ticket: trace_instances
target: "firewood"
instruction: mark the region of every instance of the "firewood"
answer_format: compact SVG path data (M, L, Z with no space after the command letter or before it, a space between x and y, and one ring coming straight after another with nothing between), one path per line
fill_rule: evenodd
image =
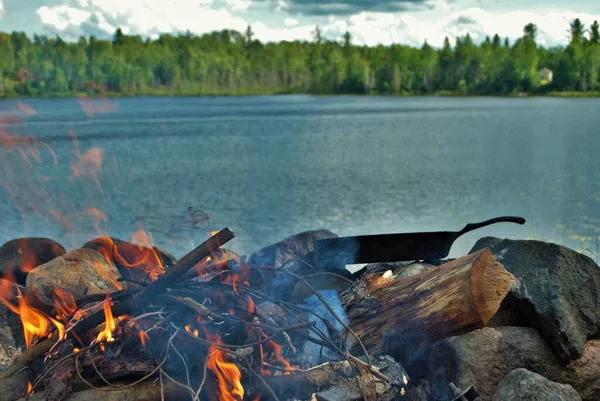
M49 338L41 342L24 351L17 356L12 364L8 367L0 372L0 380L11 376L34 361L48 352L57 339Z
M66 396L63 401L121 401L125 400L148 401L161 401L161 399L174 401L188 399L189 395L185 390L173 383L165 382L161 390L161 385L154 380L149 380L134 386L125 388L121 390L113 388L90 389L72 393ZM48 401L42 392L29 397L29 401ZM17 401L26 401L26 398L22 398ZM126 387L126 382L121 384Z
M515 279L494 257L488 248L452 261L414 276L396 279L393 272L370 274L366 275L350 289L340 296L349 318L349 324L362 340L369 352L375 355L388 354L400 356L419 349L447 337L460 334L484 327L496 312ZM349 345L356 347L352 336L348 336Z
M15 400L25 396L27 391L27 384L29 380L29 372L26 370L21 370L19 373L14 375L0 380L0 401L11 401Z

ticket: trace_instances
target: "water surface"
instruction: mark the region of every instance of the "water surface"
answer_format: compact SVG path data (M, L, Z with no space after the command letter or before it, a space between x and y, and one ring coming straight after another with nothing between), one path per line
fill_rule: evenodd
M40 160L16 147L0 148L0 212L2 219L0 242L19 236L49 236L72 248L105 231L125 240L141 225L151 234L155 242L179 256L206 238L209 231L228 226L237 234L230 246L244 254L300 231L325 227L341 235L349 235L434 230L459 230L464 224L502 215L519 215L529 219L526 225L499 224L465 236L455 243L451 256L467 252L478 237L486 235L514 238L537 238L595 251L595 237L600 234L600 165L598 161L600 114L600 99L409 98L280 96L276 97L152 98L117 99L107 104L95 104L95 114L74 99L0 101L0 115L18 115L23 121L2 126L12 135L31 135L48 144L58 159L55 165L49 148L38 143ZM187 218L190 205L208 214L210 220L194 227ZM102 166L93 164L98 155L92 148L102 148ZM94 210L106 213L106 221ZM582 243L575 235L587 237Z

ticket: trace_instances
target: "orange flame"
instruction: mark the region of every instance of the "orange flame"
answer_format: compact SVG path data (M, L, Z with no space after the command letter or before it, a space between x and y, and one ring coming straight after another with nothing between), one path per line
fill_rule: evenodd
M64 325L52 318L47 316L42 312L35 308L28 305L26 298L22 294L19 288L17 288L18 307L13 305L5 294L10 294L10 292L5 292L5 288L0 289L0 301L10 310L14 313L19 315L23 326L24 335L26 347L30 348L33 344L36 337L44 337L50 335L53 324L58 331L58 335L59 339L64 339L66 335ZM3 283L2 287L6 287Z
M197 329L191 330L191 326L189 325L185 325L187 326L184 326L185 331L191 334L195 337L198 338L199 334L199 331Z
M139 333L140 342L141 342L143 348L146 348L146 344L150 339L148 335L144 330L140 330Z
M27 387L27 393L25 394L31 395L35 394L32 390L33 388L32 383L29 381L28 380Z
M266 345L272 354L272 360L268 363L272 365L276 362L283 365L285 375L288 375L294 372L295 368L281 355L282 347L278 344L272 340L269 340ZM259 347L261 364L261 373L265 375L270 375L273 373L264 367L265 363L262 343ZM265 333L259 328L260 333L264 336L267 337Z
M100 253L109 261L124 267L127 271L122 274L127 278L131 278L138 281L144 281L148 279L155 280L166 271L161 259L155 249L124 242L116 243L109 237L101 237L94 240L95 246L95 250Z
M103 307L105 315L105 326L104 330L99 333L96 340L98 342L104 341L109 342L114 341L112 334L116 327L115 321L113 317L111 306L110 297L107 296L104 302L104 307Z
M76 303L73 296L70 292L63 290L59 288L54 288L52 296L52 300L56 309L56 318L62 321L66 321L77 309Z
M237 366L234 363L226 361L226 353L214 345L210 345L209 350L209 356L206 363L207 368L217 376L218 389L216 393L218 401L239 401L243 399L244 393L244 389L241 383L241 373ZM216 342L221 343L218 337Z

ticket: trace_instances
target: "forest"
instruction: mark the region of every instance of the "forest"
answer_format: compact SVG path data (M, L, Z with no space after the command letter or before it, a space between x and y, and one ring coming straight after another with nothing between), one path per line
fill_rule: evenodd
M155 39L124 35L119 28L110 40L82 37L76 42L67 42L60 38L35 35L31 38L23 32L0 33L0 97L30 96L111 95L229 95L301 93L323 94L462 95L568 94L597 95L600 90L600 35L598 21L587 27L578 18L568 26L569 43L564 47L543 48L536 43L537 27L530 23L524 27L522 37L512 43L495 34L477 45L468 34L452 43L446 38L442 48L437 49L425 43L419 48L398 44L387 46L362 46L353 44L350 32L338 40L326 40L318 26L314 29L312 41L283 41L276 43L262 43L255 39L250 27L243 33L230 30L209 33L199 36L188 33L175 35L164 34ZM551 77L540 73L547 69L552 71Z

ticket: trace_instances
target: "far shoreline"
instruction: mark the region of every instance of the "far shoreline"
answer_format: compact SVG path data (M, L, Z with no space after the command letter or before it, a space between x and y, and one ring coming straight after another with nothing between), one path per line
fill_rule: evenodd
M453 98L600 98L600 91L586 92L569 91L561 92L556 91L546 93L526 94L460 94L446 91L442 92L427 94L421 94L399 93L395 94L375 93L309 93L295 92L285 93L275 92L271 93L267 92L245 93L236 94L226 93L210 94L212 93L169 93L168 92L140 93L132 94L111 92L97 95L92 95L84 93L55 94L51 95L36 96L26 95L10 95L0 96L0 101L24 99L44 99L48 100L61 99L97 99L140 98L144 97L155 98L206 98L229 97L234 98L268 96L270 97L283 96L292 96L296 95L300 96L329 97L378 97L401 98L432 98L436 97Z

